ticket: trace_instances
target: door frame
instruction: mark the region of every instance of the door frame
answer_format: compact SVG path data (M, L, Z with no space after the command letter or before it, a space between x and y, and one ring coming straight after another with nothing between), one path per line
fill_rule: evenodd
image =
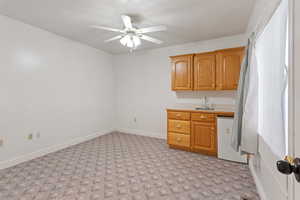
M288 97L289 95L288 102L288 142L287 140L288 148L288 155L295 157L295 110L294 112L295 104L295 94L294 96L295 90L295 73L294 75L295 68L294 62L295 55L294 57L295 51L294 46L295 38L294 40L295 32L294 34L295 18L295 0L288 0L289 6L289 21L288 25L289 37L288 43L289 41L289 56L288 60L289 64L288 79ZM296 200L295 197L295 180L294 176L288 176L287 180L287 184L288 200Z

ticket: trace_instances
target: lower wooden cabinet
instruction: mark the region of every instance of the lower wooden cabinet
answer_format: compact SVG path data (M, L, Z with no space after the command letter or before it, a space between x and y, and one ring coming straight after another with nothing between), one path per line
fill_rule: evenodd
M217 156L217 143L216 120L216 114L212 113L202 112L188 112L172 111L168 111L168 143L170 147L182 149L190 151L202 153L208 155Z
M212 155L216 156L217 154L217 146L216 139L217 137L215 127L215 123L207 122L194 122L194 121L190 124L192 124L191 138L191 150L194 151L210 155Z

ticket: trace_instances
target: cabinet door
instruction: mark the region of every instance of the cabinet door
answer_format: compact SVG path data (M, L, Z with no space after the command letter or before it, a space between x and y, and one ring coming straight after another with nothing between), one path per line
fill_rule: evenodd
M193 86L192 85L192 75L193 55L182 55L184 56L179 56L171 57L172 61L172 90L192 90Z
M243 57L244 57L244 47L240 48L237 48L218 51L217 52L217 57L216 88L218 90L233 90L237 89L238 83L239 81L240 69Z
M212 155L216 156L217 154L217 143L216 138L215 123L199 122L194 122L193 120L192 124L191 141L191 145L192 151L194 151L210 155Z
M196 54L194 58L194 90L215 90L215 86L216 66L216 58L215 53L206 53L204 54Z

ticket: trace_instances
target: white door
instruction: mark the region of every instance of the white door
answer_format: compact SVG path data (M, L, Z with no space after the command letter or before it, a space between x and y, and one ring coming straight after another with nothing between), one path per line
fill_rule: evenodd
M286 28L287 0L282 0L281 4L276 9L256 41L255 50L257 61L257 65L259 76L259 131L260 135L259 140L259 155L255 157L251 164L252 171L256 172L257 179L262 181L257 182L258 190L260 190L262 200L287 200L288 194L288 181L288 176L279 173L276 168L276 161L277 161L286 155L285 142L285 130L286 126L284 126L283 114L285 114L283 107L283 91L285 82L283 77L284 71L285 51L286 40L285 36Z
M289 71L289 114L289 145L288 152L289 150L289 155L295 158L300 158L300 55L300 0L289 0L290 8L290 12L289 16L290 20L289 27L290 32L289 36L290 44L290 55L289 62L290 60ZM298 183L293 174L288 177L288 200L300 200L300 183Z

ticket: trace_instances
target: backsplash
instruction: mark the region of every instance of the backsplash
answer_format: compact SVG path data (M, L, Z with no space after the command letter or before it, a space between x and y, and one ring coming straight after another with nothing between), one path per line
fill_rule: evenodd
M236 91L181 91L180 92L176 92L176 103L180 104L181 103L199 104L203 104L204 103L203 98L204 97L206 96L209 104L225 104L234 105L236 100Z

